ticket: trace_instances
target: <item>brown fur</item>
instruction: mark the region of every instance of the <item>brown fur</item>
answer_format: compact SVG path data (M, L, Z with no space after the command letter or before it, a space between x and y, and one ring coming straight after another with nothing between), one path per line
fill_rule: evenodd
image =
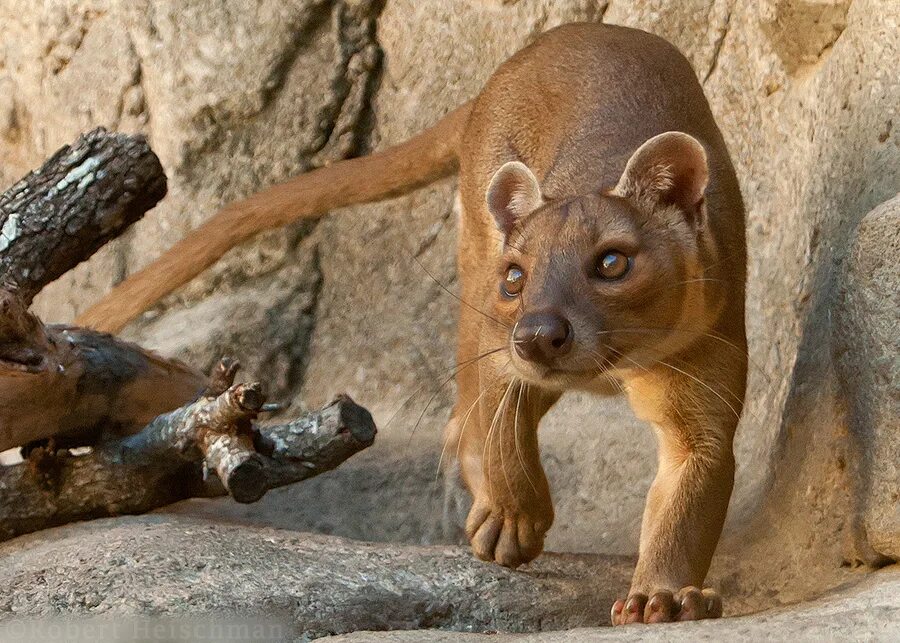
M659 440L659 472L647 497L637 566L629 598L613 607L613 623L682 620L720 615L721 606L713 592L700 590L724 521L733 481L732 441L744 397L746 358L743 314L745 270L743 205L727 151L690 64L667 42L638 30L601 25L569 25L547 32L500 67L477 98L407 143L367 158L345 162L299 177L227 208L79 320L112 331L213 262L229 248L258 231L344 205L391 196L451 172L458 158L462 209L458 255L461 295L458 355L458 399L446 433L450 448L458 450L462 474L475 499L466 527L478 557L515 567L539 555L554 510L538 452L537 425L564 389L578 388L606 393L619 388L626 392L638 416L652 423ZM565 318L571 327L572 347L546 364L520 357L512 333L531 314L543 311ZM597 281L590 270L598 253L610 248L628 252L632 270L619 281ZM499 288L510 265L522 267L525 288L512 298L502 295Z

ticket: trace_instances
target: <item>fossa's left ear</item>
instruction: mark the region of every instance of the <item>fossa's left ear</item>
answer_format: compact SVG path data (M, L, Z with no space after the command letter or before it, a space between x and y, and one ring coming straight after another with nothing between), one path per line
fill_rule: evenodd
M622 175L613 191L617 195L633 200L639 205L653 209L670 205L678 206L695 223L700 224L702 220L704 193L708 183L709 173L705 149L694 137L682 132L673 131L661 134L649 139L636 150L629 160Z

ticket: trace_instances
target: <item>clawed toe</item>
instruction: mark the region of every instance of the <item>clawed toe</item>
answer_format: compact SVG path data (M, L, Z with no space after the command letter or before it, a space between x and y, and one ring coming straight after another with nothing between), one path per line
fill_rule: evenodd
M475 555L482 560L496 562L504 566L515 568L534 559L542 550L546 527L526 515L505 517L502 513L489 510L473 510L467 522L467 532Z
M722 600L714 590L688 586L674 593L664 590L653 593L649 598L645 594L637 593L630 595L627 600L617 600L611 608L611 625L623 625L635 623L659 623L708 619L722 617Z
M705 600L700 590L695 587L689 587L681 590L676 598L676 602L680 607L679 611L674 620L681 621L701 620L707 617L707 612Z
M623 615L625 624L637 623L642 622L647 600L646 596L642 594L637 594L632 596L626 601Z
M701 591L705 604L706 614L705 618L710 619L723 617L723 605L721 597L717 592L708 588Z
M662 591L654 594L649 601L645 610L643 619L645 623L660 623L672 621L677 611L675 600L671 592L666 591Z

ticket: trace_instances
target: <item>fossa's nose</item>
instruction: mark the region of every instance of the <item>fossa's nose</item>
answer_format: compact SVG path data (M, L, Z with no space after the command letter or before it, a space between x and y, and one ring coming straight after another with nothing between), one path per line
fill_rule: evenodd
M568 320L554 312L543 311L524 315L516 325L513 335L514 346L519 356L526 360L547 365L570 351L573 339L573 332L572 327Z

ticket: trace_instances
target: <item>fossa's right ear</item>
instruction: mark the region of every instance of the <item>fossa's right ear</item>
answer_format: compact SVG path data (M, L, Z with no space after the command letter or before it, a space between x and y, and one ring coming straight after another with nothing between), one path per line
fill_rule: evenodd
M504 164L494 175L487 190L486 197L488 209L494 218L499 229L506 237L513 229L518 219L531 213L541 205L543 200L539 184L536 177L526 165L517 161L511 161Z

